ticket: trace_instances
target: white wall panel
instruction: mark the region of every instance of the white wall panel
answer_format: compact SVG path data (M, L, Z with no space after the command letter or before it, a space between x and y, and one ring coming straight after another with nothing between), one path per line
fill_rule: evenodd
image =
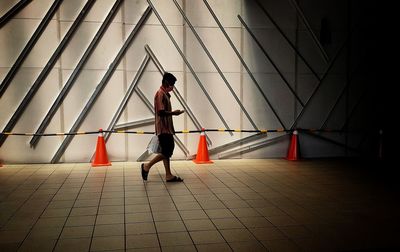
M245 61L252 73L262 72L263 73L272 73L276 72L276 71L273 66L268 59L263 53L256 43L246 31L243 31L243 42L242 57L244 61Z
M291 5L290 1L279 1L269 0L267 1L259 1L266 10L281 29L295 29L296 25L296 13L295 8ZM272 29L276 29L275 25L272 22L255 1L243 1L243 10L242 17L251 28L258 27L268 28Z
M185 13L191 24L195 27L216 27L217 25L214 20L212 16L203 2L204 1L186 1L185 11L186 10L187 10ZM183 7L181 4L181 8L183 9ZM175 9L175 4L174 7Z
M2 0L0 6L0 16L2 16L8 12L14 5L18 3L18 0Z
M287 128L291 126L302 108L275 69L239 21L236 15L240 14L303 102L307 101L318 84L317 80L262 10L255 1L235 0L208 0L210 5L266 95ZM172 72L178 79L176 86L202 126L209 129L226 128L223 124L153 12L132 42L114 74L80 127L79 131L89 131L107 128L146 54L144 47L147 43L166 71ZM68 132L148 5L147 0L125 0L120 9L46 130L47 133ZM178 0L181 6L214 59L259 129L276 129L282 127L237 57L202 0ZM253 127L210 60L185 22L172 0L151 0L157 10L225 120L232 129L252 129ZM25 112L13 131L18 132L34 132L77 64L115 2L108 0L97 0ZM78 15L87 0L64 1L0 100L0 126L4 127ZM0 30L0 77L2 81L53 2L53 0L34 0ZM297 126L304 128L318 128L323 122L344 87L347 70L353 71L357 65L355 57L348 62L347 53L354 57L365 54L365 50L353 44L350 51L342 51ZM328 65L322 58L309 33L296 15L296 11L289 1L269 1L260 1L283 31L317 72L322 76ZM313 0L305 0L299 2L316 36L320 34L321 18L328 18L332 27L332 43L323 47L332 59L347 37L347 1L330 1L323 4ZM29 147L30 137L9 136L0 149L0 159L6 162L49 162L61 144L63 137L42 137L35 150ZM135 161L145 150L151 135L115 134L109 138L107 149L110 161ZM327 124L329 128L338 128L344 123L346 114L357 104L365 89L365 80L374 77L359 73L355 85L350 87L346 100L340 100ZM76 135L59 162L89 162L95 150L97 139L96 135ZM306 157L344 155L343 148L303 134L299 137L302 155ZM246 153L235 154L229 158L273 158L286 156L290 136L259 149ZM162 77L153 63L150 61L137 85L152 105L155 93L160 86ZM133 122L154 117L137 94L133 93L118 123ZM350 127L359 128L368 123L369 101L376 96L367 93L349 122ZM214 148L251 135L246 133L208 132L213 144L208 148ZM192 156L197 152L199 134L177 134ZM186 113L173 119L176 130L195 130L195 126ZM7 0L0 3L0 13L4 13L18 1ZM183 159L187 158L176 144L173 159ZM358 135L348 137L349 144L356 146L362 137ZM265 139L233 148L245 147L283 134L271 133ZM173 94L171 99L173 109L183 109ZM343 142L343 135L323 134L333 140ZM147 125L133 130L154 131L154 125ZM366 41L359 33L355 33L351 41ZM224 157L224 153L216 153L211 158Z
M59 88L57 84L59 76L58 74L58 70L52 70L40 89L38 91L29 104L29 105L15 126L12 132L35 132L45 114L50 106L53 99L49 98L50 94L58 94ZM50 155L58 145L59 141L58 137L43 137L36 149L30 148L29 143L31 137L27 136L22 136L18 137L9 137L0 150L0 154L13 162L50 162ZM59 116L55 115L54 123L46 132L58 132L60 128L60 123ZM10 91L19 88L15 86L10 86ZM11 117L7 117L5 121L6 124ZM7 99L12 96L6 95ZM3 102L3 97L0 101Z
M51 0L37 0L31 2L16 15L16 18L31 19L42 19L46 14L53 3L55 1ZM54 15L52 19L56 19L56 15L55 17Z
M124 93L123 91L122 78L123 75L121 71L116 71L111 78L99 96L79 128L79 131L89 131L107 128L114 114L118 107L120 100ZM91 136L84 135L82 136L75 136L65 153L65 158L67 162L71 162L82 159L89 160L94 150L91 146L95 146L96 140L93 141L93 138L97 139L97 135ZM82 109L77 109L78 115L82 112ZM84 104L88 103L86 99ZM92 94L92 91L89 96L89 98Z
M144 25L135 38L125 57L126 58L127 70L131 70L135 71L139 68L145 54L145 49L144 47L147 43L166 71L182 71L183 62L181 57L177 50L169 38L162 26ZM182 28L178 26L168 26L169 30L181 49L183 51L182 38ZM150 64L146 70L158 71L156 67L152 64ZM132 28L132 26L127 27L125 32L128 33Z
M294 72L294 63L295 52L285 40L281 34L277 31L272 29L262 29L256 28L251 30L255 36L264 49L275 64L281 72L285 73L290 72ZM267 72L276 72L268 59L263 53L259 46L255 43L253 39L247 31L245 31L244 40L244 48L245 62L249 61L249 64L254 71ZM286 35L290 37L287 32ZM265 59L259 59L260 57ZM267 62L266 64L263 62Z
M312 99L310 102L310 106L306 108L306 111L303 116L299 122L299 127L304 128L309 128L316 127L321 125L321 121L323 121L330 108L334 103L340 94L340 92L344 86L345 81L343 76L328 76L323 85L320 86L319 91Z
M266 101L248 74L243 74L243 104L249 113L252 117L255 123L259 129L271 129L282 128L282 125L281 125ZM277 104L272 103L272 101L276 101L273 96L275 96L265 88L263 90L265 93L265 95L272 104L272 106L275 111L280 111L277 116L282 117L281 113L282 113ZM265 79L258 78L257 82L260 86L260 87L265 85ZM252 125L248 122L244 122L243 128L252 129Z
M367 91L372 89L369 85L366 86L364 81L360 81L360 77L356 76L351 79L347 86L342 86L350 92L344 94L339 101L332 114L328 119L327 124L327 128L337 129L343 127L348 116L351 119L348 121L350 129L358 129L362 128L363 123L369 124L371 123L368 119L365 121L366 116L372 112L376 106L375 102L370 102L371 100L375 100L375 98L368 95ZM348 108L346 108L346 103L348 103ZM339 90L341 93L342 89Z
M342 156L345 155L343 147L334 144L329 142L323 141L313 136L305 134L301 134L299 137L299 146L301 146L301 153L302 157L307 158L315 156L322 157ZM344 134L335 134L334 140L339 142L344 143ZM328 135L332 138L332 133ZM348 153L351 154L351 152Z
M46 143L35 149L31 149L29 146L29 137L10 137L3 145L0 150L0 154L3 160L12 163L46 163L50 162L53 151L60 143L58 137L49 137L45 139Z
M243 152L240 156L236 157L239 158L252 159L261 157L268 158L279 158L283 157L287 155L288 148L290 144L290 137L289 135L281 137L279 140L272 141L274 142L268 145L250 152ZM270 140L283 135L282 133L268 133L268 137L263 139L259 141L256 142L258 143L265 143L269 141ZM234 158L234 156L230 157L227 158Z
M199 73L198 76L202 81L203 85L214 102L219 109L225 120L232 129L240 127L240 121L238 116L240 111L240 108L233 96L221 78L218 73ZM203 105L204 104L210 104L201 90L195 82L190 81L188 84L188 101L189 106L199 110L199 116L204 119L202 121L207 128L225 128L219 119L214 120L212 115L214 110L210 110ZM226 74L226 77L230 83L231 87L235 90L238 95L239 91L239 74ZM218 99L219 95L223 95L224 99ZM201 102L198 98L203 97Z
M133 134L128 134L127 139L128 150L129 150L127 154L128 155L127 160L134 161L141 155L143 154L146 149L147 144L144 144L149 142L151 138L151 135L145 135L141 136ZM135 169L135 167L132 168Z
M138 20L138 16L139 18L141 16L148 5L147 1L143 0L126 0L128 1L124 1L123 7L124 11L124 16L123 21L124 23L129 25L136 24Z
M339 101L337 105L333 108L334 105L335 104L331 104L331 106L329 106L329 112L332 108L334 109L334 110L330 116L328 118L328 113L324 115L324 119L323 121L327 120L325 128L336 129L341 129L344 125L346 121L346 98L344 95ZM350 108L353 108L353 106L358 100L359 99L355 100L350 100L351 106ZM336 99L339 99L339 95L338 98ZM351 110L352 109L348 110L351 111Z
M76 18L86 3L88 1L84 0L67 0L69 1L65 1L61 4L59 14L59 20L64 22L66 21L73 22ZM94 7L93 5L92 8Z
M2 127L5 127L8 121L11 117L28 91L30 87L35 80L39 74L41 69L35 68L22 68L19 73L10 84L7 89L3 96L1 97L0 102L0 112L1 116L0 118Z
M229 28L234 27L240 27L240 22L236 16L241 13L241 0L208 0L207 2L211 7L222 25ZM185 7L186 14L193 26L217 27L217 24L207 8L203 1L186 1L186 9Z
M241 127L240 116L240 107L236 102L233 96L228 89L218 73L198 73L198 76L213 101L221 114L223 118L231 129L237 129ZM223 123L202 91L193 77L188 73L187 80L187 102L203 127L210 129L226 128ZM212 138L213 143L216 147L228 141L232 141L238 139L238 136L231 136L227 133L216 133L221 135L217 138ZM239 82L240 74L231 73L227 73L226 77L239 97ZM190 145L198 143L198 139L193 139L194 143L189 142ZM225 98L220 99L221 95Z
M291 125L293 121L294 115L293 109L295 100L294 96L289 89L282 80L280 76L276 74L254 74L255 77L261 85L260 85L262 89L269 99L271 103L275 106L276 111L280 116L281 119L285 125Z
M296 90L297 95L298 95L303 103L306 103L314 91L321 82L315 78L316 77L312 74L298 74L297 77L297 86L293 85L292 86L294 90ZM323 84L326 81L322 81Z
M130 98L125 109L127 115L123 117L117 122L118 124L123 123L141 120L154 117L154 116L137 94L135 91ZM150 85L155 89L156 85L155 78L149 79L147 76L147 72L144 72L137 86L141 91L144 86ZM134 77L138 73L134 72L127 72L127 78L128 88L131 83ZM147 96L147 98L152 105L153 103L153 96ZM154 125L153 128L151 131L154 131Z
M27 20L13 19L6 24L1 30L0 35L0 67L10 67L13 65L33 34L40 22L39 20Z
M107 0L96 0L96 2L93 6L91 11L90 11L85 19L86 21L91 22L103 22L106 17L110 11L115 2L114 0L113 1ZM115 16L112 22L116 22L120 23L121 21L121 9L122 5L121 5L119 10Z
M299 51L302 55L313 68L321 77L328 67L328 63L324 61L323 55L317 45L313 42L311 34L306 30L299 30L298 33L298 41L297 43ZM310 71L307 67L302 61L299 57L298 61L302 63L298 67L298 71L301 75L301 73L310 73Z
M45 67L45 66L52 55L57 48L59 44L59 40L57 30L58 25L56 20L52 20L48 25L45 30L40 37L26 59L22 65L22 67Z
M68 95L65 99L63 103L64 108L65 130L68 131L74 123L76 119L79 115L88 100L101 80L107 70L83 70L79 77L71 89ZM70 75L70 71L63 71L63 79Z
M178 26L182 25L182 19L180 14L178 10L175 6L172 0L151 0L155 8L160 15L166 25L178 25ZM150 25L159 25L160 23L155 14L152 14L149 18L149 19L146 23ZM141 2L145 2L145 6L147 6L147 1L145 0L138 0ZM177 0L177 1L182 7L182 0ZM128 6L127 11L131 10L130 9L128 4ZM131 19L128 19L127 22L131 22ZM130 0L131 3L136 0ZM139 13L143 13L143 12L145 8L143 8L142 12ZM128 17L128 15L125 16Z
M65 49L61 57L61 62L63 69L74 69L76 66L94 37L101 25L100 23L83 22L80 26L72 39ZM63 22L60 25L62 33L66 33L68 28L71 24ZM87 68L87 65L84 66Z
M15 130L21 132L31 132L35 131L40 124L43 118L47 112L56 96L60 90L58 84L59 76L58 69L53 69L49 74L38 91L33 97L25 111L15 127Z
M123 40L122 31L122 23L112 23L108 28L106 32L97 46L90 58L87 62L85 68L90 69L108 69L109 66L113 61L120 50L122 46L126 39Z
M246 3L242 3L243 10L242 13L237 13L240 14L242 18L251 29L257 28L261 28L273 29L274 27L273 25L263 13L256 3L255 1L246 1ZM241 25L240 21L239 22Z
M240 72L240 62L238 58L219 28L196 28L196 31L220 69L224 72ZM188 60L194 69L199 72L217 72L217 70L207 55L195 36L190 29L187 29L187 49L186 51ZM226 29L232 41L240 41L240 30L234 28L232 29Z

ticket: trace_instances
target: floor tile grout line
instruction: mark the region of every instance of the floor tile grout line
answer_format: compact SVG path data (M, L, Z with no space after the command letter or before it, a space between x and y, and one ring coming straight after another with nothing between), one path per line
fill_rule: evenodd
M157 238L159 245L160 251L162 251L162 249L160 239L158 233L157 228L154 217L150 202L147 189L147 181L142 180L143 184L143 185L145 189L147 201L148 201L150 212L153 222L153 223L155 230ZM141 167L141 163L139 163L140 168Z
M4 182L6 182L12 178L18 175L19 172L23 171L24 168L22 166L21 168L6 179ZM15 188L8 193L6 198L3 199L5 200L0 201L0 203L4 201L8 198L10 194L14 192L19 186L16 186ZM28 179L30 179L28 178L33 175L32 173L30 176L24 180L24 182ZM39 170L40 166L39 168L36 170ZM24 166L26 166L25 164Z
M319 175L317 183L309 182L316 184L328 182L332 186L326 191L332 195L340 195L348 190L350 195L344 199L351 199L358 195L363 196L354 204L347 204L351 201L344 200L343 203L336 206L334 201L331 205L328 201L324 201L324 196L325 190L315 197L312 190L308 191L299 190L303 187L304 178L297 179L297 173L292 173L292 167L285 167L285 165L280 165L281 174L274 164L265 161L265 165L251 164L242 162L237 167L234 160L232 169L234 177L222 171L218 171L221 167L229 170L231 162L224 164L217 168L211 166L205 169L194 167L192 163L178 163L173 165L180 174L187 178L184 185L172 186L168 188L171 196L180 208L184 210L199 209L195 211L181 211L182 215L185 219L195 219L207 218L202 209L224 208L222 204L207 202L207 200L219 200L216 198L212 198L213 194L205 188L207 185L216 196L216 194L229 205L235 208L242 207L252 207L264 216L286 215L287 213L300 223L314 223L313 216L308 214L321 210L320 215L322 219L316 221L319 223L330 223L331 225L316 225L302 224L314 232L315 236L311 237L303 231L305 235L301 232L302 228L286 229L286 225L292 225L296 223L281 223L279 217L271 220L295 241L295 245L288 239L285 244L286 236L281 236L273 238L268 235L260 233L261 229L254 233L265 245L265 247L276 248L268 242L265 242L265 239L269 240L277 238L282 239L281 242L277 242L277 246L289 247L295 249L298 245L302 250L321 248L328 248L345 249L364 248L376 248L370 246L396 246L392 244L397 244L395 240L389 245L385 243L389 237L374 237L373 235L377 234L388 235L392 238L390 232L395 231L394 222L391 224L385 224L386 218L386 213L393 217L398 215L391 209L388 213L384 208L398 205L396 199L391 197L392 193L387 198L384 194L385 201L368 201L371 197L365 197L359 193L355 193L349 190L353 188L347 179L347 173L342 172L340 177L332 178L337 181L330 182L331 177L330 174L335 173L336 167L328 167L325 178L317 167L306 165L305 168L310 169L315 169ZM81 184L87 171L88 167L84 167L85 169L74 168L68 177L69 170L72 166L54 170L54 167L50 167L44 166L37 171L38 166L33 166L24 171L20 172L20 177L13 178L17 185L21 184L16 193L9 197L23 203L28 196L28 200L16 214L6 227L6 232L2 238L7 239L8 235L13 234L17 231L19 238L15 235L12 239L20 239L14 243L13 249L17 249L21 241L26 235L31 225L34 225L29 235L20 250L34 247L28 247L29 245L36 246L40 243L45 246L53 248L57 234L54 234L53 230L58 232L63 222L63 218L54 218L43 222L39 219L35 226L34 220L40 216L42 208L44 208L50 200L50 204L45 210L42 215L42 219L66 215ZM83 207L88 204L97 206L90 201L79 201L86 198L99 197L101 183L104 179L99 176L104 176L104 170L102 174L90 174L81 194L83 196L77 199L76 207ZM143 188L142 181L140 175L134 175L132 180L132 175L129 180L124 181L127 186L125 191L127 204L146 204L144 189L140 192L133 192ZM107 177L102 196L106 198L122 196L122 191L118 187L123 183L118 183L120 178L114 177L120 175L110 169ZM389 225L390 230L370 230L367 223L362 224L349 222L347 220L351 221L354 216L358 221L360 217L371 217L371 221L378 223L378 225ZM154 174L156 183L149 183L148 190L149 196L163 195L160 200L164 197L168 197L166 192L162 192L163 188L163 184L157 179L158 175ZM241 198L246 199L251 199L258 196L252 191L247 191L244 185L247 185L259 194L265 197L266 202L260 202L247 200L248 206L245 201L241 201ZM219 215L219 213L213 217L220 217L225 218L232 217L231 221L223 221L230 226L221 226L223 231L227 228L238 228L238 225L231 226L236 222L234 216ZM7 215L8 217L20 203L9 201L2 205L4 210L9 211ZM160 220L174 219L179 219L177 213L169 212L171 214L160 216ZM118 207L103 209L100 204L99 214L106 214L110 211L116 212ZM95 207L91 207L92 212L90 213L85 209L80 210L75 214L90 214L93 222ZM248 223L247 219L242 217L250 216L245 209L243 214L238 210L238 217L243 219L244 223ZM365 202L369 203L374 202L381 205L375 207L371 205L371 209L362 208ZM347 214L347 219L335 218L335 212L342 212ZM126 212L130 212L130 209L135 212L143 212L144 206L138 206L137 209L133 208L126 208ZM254 226L264 226L252 221L258 219L254 218L248 225L250 229L254 231ZM84 242L87 250L89 235L81 235L73 233L71 238L84 236L88 237ZM212 173L225 182L229 187L225 186L208 173ZM153 210L158 211L163 211L163 205L159 203L157 207L155 204ZM65 243L60 240L55 250L64 248ZM10 172L0 173L0 179L13 174ZM296 183L291 186L299 191L293 191L286 186L290 182ZM287 210L280 212L270 212L269 207L272 208ZM367 239L371 241L366 244L362 245L358 239ZM307 210L312 209L303 213L302 209L297 209L295 202ZM53 237L48 236L44 239L38 236L43 232ZM157 197L149 197L150 202L157 203ZM105 205L115 204L116 201L106 200ZM196 198L201 203L202 208L195 206ZM236 198L234 193L231 188L235 188L236 192L241 196ZM234 239L232 244L236 249L236 242L242 239ZM363 232L358 234L352 232L354 228ZM203 223L200 221L195 221L192 223L188 222L189 229L193 223ZM177 249L182 249L187 248L195 250L190 244L191 247L177 247ZM375 195L386 193L383 188ZM292 199L295 203L286 202L285 198ZM322 199L322 206L318 207L318 199ZM157 214L162 212L154 212L154 219L158 219ZM240 176L240 168L245 172L244 176ZM79 226L80 222L70 223L74 226ZM206 225L204 229L211 229L212 225ZM118 191L119 194L111 194L110 191ZM329 239L335 231L335 239ZM190 187L195 194L193 194L186 188ZM142 199L136 198L131 201L131 197L143 197ZM235 178L241 178L242 185ZM233 235L242 233L237 231L232 233ZM0 248L9 248L9 246L1 246L0 242ZM257 178L264 183L258 182L253 178ZM190 202L194 202L181 205L181 202ZM91 227L83 229L90 232ZM273 179L279 180L280 183L275 183ZM95 242L92 246L94 250L97 243ZM238 202L232 202L233 196ZM118 204L122 204L122 200L118 199ZM40 211L28 211L31 209L37 209ZM229 214L229 211L220 211L223 213ZM176 211L171 203L171 209ZM75 216L74 211L69 215ZM71 230L64 230L64 234L69 235L65 232ZM217 226L220 226L219 222L215 222ZM311 244L314 240L319 242ZM199 246L200 251L204 246ZM279 191L281 195L274 193ZM126 217L129 222L129 214ZM364 235L364 231L370 231ZM274 170L273 174L268 171ZM272 200L269 204L267 199ZM161 166L159 170L162 175ZM55 227L47 229L48 226ZM36 191L31 195L32 190ZM195 176L193 171L197 171ZM208 212L213 216L213 212ZM25 216L30 218L25 220ZM61 239L68 238L62 236ZM267 185L273 190L268 189ZM357 214L361 211L362 215ZM119 229L120 234L123 230ZM247 245L245 243L239 246ZM118 211L121 212L120 206ZM335 208L330 210L329 207ZM362 230L358 227L365 228ZM229 247L224 244L225 248ZM264 175L260 171L264 171ZM375 186L369 184L367 186ZM101 219L97 222L101 223ZM245 234L241 237L245 238ZM197 236L193 236L195 237L197 242ZM221 238L221 246L223 241ZM187 240L188 244L191 240ZM97 185L97 188L92 187ZM27 181L24 180L29 177ZM353 179L360 179L358 177ZM356 238L354 241L353 236ZM397 193L392 195L398 195ZM254 212L255 215L259 215ZM249 238L252 240L249 234Z
M275 225L268 220L269 219L264 216L263 216L267 221L271 223L271 225L278 229L280 233L281 233L288 239L294 243L300 248L301 248L296 242L285 233L282 231L280 227ZM272 204L277 208L288 215L290 217L291 217L286 211L282 209L277 205L273 202L271 200L271 204ZM264 182L256 178L256 180L263 184L267 186ZM259 193L252 188L245 184L248 187L256 193L259 194ZM231 173L231 175L240 181L240 180L238 177ZM280 192L274 189L275 188L270 187L274 191L279 193ZM288 197L283 194L280 194L283 196L288 199L289 199ZM255 177L248 175L248 172L247 175L253 178ZM244 172L243 169L239 169L243 172ZM261 194L260 196L264 199L264 198ZM275 179L273 179L276 181L279 181ZM301 206L297 204L297 205L301 207ZM238 195L239 197L241 196L239 195ZM258 212L257 209L256 211Z
M62 187L67 179L67 178L72 172L72 167L71 170L67 177L65 178L63 182L60 186L57 191L53 196L51 200L49 201L47 205L43 210L42 212L37 219L30 229L29 231L23 240L19 245L17 249L18 250L20 249L23 244L29 236L37 222L41 219L40 218L46 210L48 206L49 206L53 199L55 197ZM46 181L57 169L58 168L54 168L53 172L47 176L47 178L43 181ZM36 192L40 186L44 184L44 182L42 182L35 191ZM32 193L30 197L28 199L34 194ZM54 245L53 250L55 246L56 245ZM24 202L25 203L27 200ZM21 206L22 207L23 203Z
M104 180L103 178L102 188L100 193L100 197L98 202L97 209L93 226L91 238L89 245L89 247L88 251L91 251L92 244L93 242L94 234L96 226L97 219L99 212L99 210L101 202L103 192L104 188L104 185L107 177L108 169L109 168L103 168L105 169ZM91 170L94 168L90 168Z
M271 223L274 227L275 227L284 235L291 241L295 243L299 248L301 246L294 240L284 233L279 226L277 226ZM273 202L270 203L272 204L277 208L288 215L288 216L292 218L290 214L280 207ZM303 227L312 234L314 235L314 234L308 227L304 225L299 225ZM257 178L253 176L247 175L249 176L256 179L256 180L265 185L265 183ZM307 211L307 209L300 205L296 202L294 202L297 206ZM284 197L289 200L290 200L290 198L283 194L280 194ZM258 194L259 194L258 192L249 187L252 190ZM280 192L272 188L271 189L277 192ZM263 198L264 198L261 194L260 196ZM274 181L280 181L278 180L274 179L276 180ZM266 217L263 218L265 218L269 221ZM290 186L289 187L290 189Z
M167 187L167 185L165 179L167 178L163 178L163 177L159 170L157 170L158 172L158 174L161 178L161 180L165 188L165 189L168 193L168 194L172 201L184 226L191 240L194 247L195 247L196 251L198 251L198 250L190 233L177 207L175 202L172 197ZM174 168L174 170L176 174L176 170ZM180 183L185 183L183 182L177 182ZM160 245L161 247L161 244Z
M257 238L248 228L232 211L231 208L230 208L220 199L219 198L210 188L206 183L204 183L202 179L196 174L198 178L202 181L202 183L206 185L214 195L214 196L218 198L222 203L231 213L246 229L255 239L261 246L268 250L261 241L257 239ZM228 186L222 181L214 174L211 172L209 172L207 169L208 173L209 173L211 174L223 184L228 188L230 189L230 187ZM235 194L240 198L242 199L236 192L232 190L234 194ZM271 225L273 225L272 222ZM264 215L263 217L265 218Z
M81 191L84 186L85 183L87 178L90 173L91 168L89 168L86 174L84 181L82 183L81 187L78 192L76 197L75 198L74 203L73 203L65 221L62 227L59 235L54 246L52 251L54 251L57 246L58 243L64 230L65 226L68 221L68 220L76 202L79 197ZM75 167L72 167L71 172L67 178L66 177L66 181L71 174L74 168ZM62 187L61 185L60 189ZM46 208L47 210L47 207Z
M8 219L5 223L4 226L0 227L0 230L4 228L3 227L7 225L7 224L12 218L15 214L32 196L44 182L42 182L29 196L14 212ZM38 168L22 182L17 186L16 185L15 189L10 192L5 200L4 200L0 202L6 201L10 194L14 192L24 183L31 177L40 169ZM47 176L47 177L44 181L53 174L55 170L53 170L53 172ZM20 172L21 171L25 168L21 168ZM14 174L17 175L17 173Z
M267 221L271 223L274 227L278 229L280 233L281 233L296 245L297 247L301 249L300 245L294 240L285 233L283 231L282 232L280 227L275 225L268 220L265 216L263 216ZM290 217L291 217L286 211L282 209L277 205L273 202L271 202L272 204L280 210L285 213ZM256 179L256 180L265 185L265 183L256 178L252 176L248 175L249 176ZM258 194L260 194L246 184L245 185ZM302 225L300 225L307 229L307 231L311 232L312 233L306 226ZM289 198L283 194L281 195L285 197L285 198L289 199L291 198ZM240 181L237 176L231 175L234 177ZM279 192L272 188L271 189L277 192ZM243 172L244 172L243 169L239 169ZM296 203L299 207L304 208L302 207ZM263 195L259 195L263 198L265 198L261 196ZM277 181L276 179L273 180ZM239 195L238 195L239 197L241 196Z
M197 203L207 216L208 218L216 229L221 236L224 240L230 249L233 251L233 249L229 243L225 238L221 232L215 224L211 219L210 217L202 206L199 202L197 198L194 196L192 192L186 184L186 183L183 182L188 191L190 192L193 197L196 201ZM193 170L189 168L195 176L199 178L198 176ZM188 232L190 236L190 232L188 230ZM197 251L197 247L195 243L195 245ZM177 208L178 212L179 214L179 210ZM174 168L175 172L177 171ZM186 224L184 224L185 226L186 228ZM203 182L202 182L203 184L205 183ZM173 199L172 196L171 198ZM184 223L183 219L182 220Z

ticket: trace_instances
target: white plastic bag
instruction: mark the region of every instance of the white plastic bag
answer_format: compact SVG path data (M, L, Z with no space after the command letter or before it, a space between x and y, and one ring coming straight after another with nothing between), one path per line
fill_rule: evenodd
M151 153L161 153L161 146L159 144L159 140L157 135L153 135L147 147L147 150Z

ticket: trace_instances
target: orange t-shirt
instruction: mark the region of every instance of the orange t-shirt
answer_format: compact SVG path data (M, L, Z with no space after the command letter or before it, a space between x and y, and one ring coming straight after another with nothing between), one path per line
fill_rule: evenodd
M175 134L172 117L172 115L165 115L161 116L157 113L162 110L171 112L172 110L170 99L170 94L166 91L164 87L161 86L159 90L156 93L154 98L155 118L155 131L157 135L164 134Z

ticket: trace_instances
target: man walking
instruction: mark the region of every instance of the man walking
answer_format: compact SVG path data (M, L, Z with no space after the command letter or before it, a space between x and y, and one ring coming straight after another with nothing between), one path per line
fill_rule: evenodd
M183 113L183 110L172 110L170 99L171 95L169 94L173 89L176 81L176 77L170 73L166 72L164 73L162 81L162 85L156 93L154 98L155 118L155 131L158 138L161 149L161 153L158 153L150 162L141 164L141 172L143 180L147 181L148 173L153 165L162 160L164 165L166 174L165 175L166 182L181 182L184 180L177 176L172 175L170 168L170 157L172 156L174 148L174 140L173 136L175 133L173 123L172 116L177 116Z

